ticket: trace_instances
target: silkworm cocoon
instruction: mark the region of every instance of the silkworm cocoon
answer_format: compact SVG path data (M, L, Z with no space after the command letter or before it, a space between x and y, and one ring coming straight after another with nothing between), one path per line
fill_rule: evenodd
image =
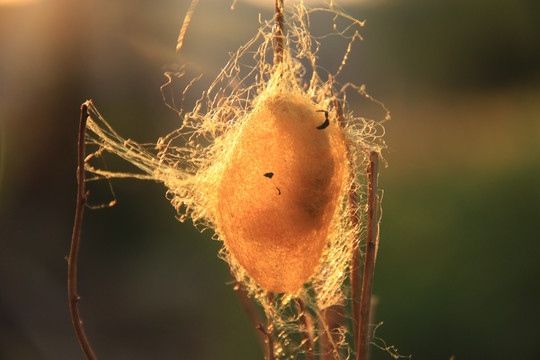
M331 230L331 223L337 212L338 202L347 181L346 149L340 127L333 121L325 129L318 129L325 121L325 114L308 99L299 95L283 92L276 95L267 95L259 100L255 107L242 124L232 150L222 164L224 168L217 189L217 229L231 255L264 290L282 293L293 293L302 287L314 273Z

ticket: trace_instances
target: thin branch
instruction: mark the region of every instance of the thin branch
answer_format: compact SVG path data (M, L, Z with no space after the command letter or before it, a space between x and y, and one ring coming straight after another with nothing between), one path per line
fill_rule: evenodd
M267 354L266 359L269 360L275 360L274 351L274 347L273 342L272 335L270 330L267 330L262 324L258 324L256 328L264 335L266 339L267 349ZM268 329L272 326L268 325Z
M236 291L239 300L254 327L254 328L258 329L258 326L263 322L261 317L256 308L253 301L249 297L243 286L238 282L236 282L234 288ZM264 350L266 346L266 339L265 335L261 332L257 331L256 333L263 349Z
M176 50L179 54L183 44L183 43L186 32L194 12L199 0L192 0L184 19L183 24L178 36Z
M334 360L341 359L343 354L340 351L338 344L339 338L338 329L342 327L345 320L345 306L341 303L333 305L320 311L319 331L320 333L320 360Z
M299 317L299 321L302 329L302 333L305 351L305 360L316 360L313 352L313 341L311 333L311 327L307 320L309 315L306 312L304 302L300 299L296 299L296 304L298 308Z
M78 187L76 211L72 236L70 254L68 260L68 291L69 303L72 321L77 338L85 355L88 360L95 360L97 358L87 338L79 312L78 305L80 298L77 291L77 273L78 255L79 251L84 210L88 194L85 189L85 171L84 167L85 153L85 137L86 123L88 116L88 101L81 106L81 114L79 127L78 150L78 167L77 171Z
M275 0L275 13L274 46L274 66L281 64L283 60L284 46L284 16L283 11L284 7L283 0Z
M367 360L368 356L369 332L369 328L372 286L375 263L376 246L378 242L378 231L379 223L377 215L378 207L377 183L378 171L378 152L372 150L369 154L369 162L367 168L368 205L367 226L366 244L362 290L360 309L360 321L359 332L356 345L357 360Z

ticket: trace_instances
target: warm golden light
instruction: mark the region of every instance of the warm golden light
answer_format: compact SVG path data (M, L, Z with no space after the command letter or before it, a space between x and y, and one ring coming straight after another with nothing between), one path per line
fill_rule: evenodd
M7 6L18 6L34 4L43 1L41 0L0 0L0 6L6 5Z

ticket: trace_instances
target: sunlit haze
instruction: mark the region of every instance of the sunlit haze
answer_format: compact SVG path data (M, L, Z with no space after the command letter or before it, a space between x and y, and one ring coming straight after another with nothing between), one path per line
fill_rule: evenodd
M43 0L0 0L0 6L5 5L24 5L37 3Z

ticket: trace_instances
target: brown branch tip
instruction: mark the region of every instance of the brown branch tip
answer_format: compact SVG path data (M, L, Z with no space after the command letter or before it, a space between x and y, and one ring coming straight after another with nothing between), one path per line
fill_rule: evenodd
M76 209L70 252L68 260L68 295L71 317L76 335L82 350L88 360L96 360L97 358L87 338L80 315L78 305L80 298L77 289L77 269L82 225L87 196L88 195L85 189L85 171L84 167L86 123L88 116L88 106L92 103L87 100L81 107L78 137L78 156L77 179L78 187Z

